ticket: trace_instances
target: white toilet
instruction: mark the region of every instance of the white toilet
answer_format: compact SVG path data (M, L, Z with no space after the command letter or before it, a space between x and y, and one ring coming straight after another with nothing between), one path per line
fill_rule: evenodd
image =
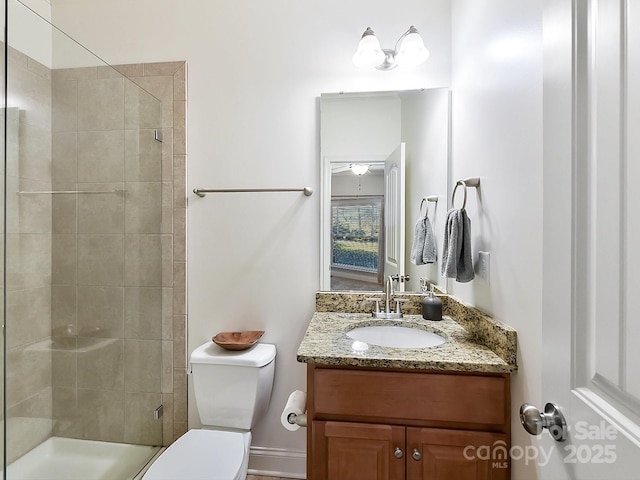
M258 343L244 351L227 351L211 342L207 342L193 351L190 358L196 404L203 428L190 430L164 451L155 461L144 475L143 480L244 480L247 474L251 434L250 430L266 411L269 405L273 382L276 351L275 345Z

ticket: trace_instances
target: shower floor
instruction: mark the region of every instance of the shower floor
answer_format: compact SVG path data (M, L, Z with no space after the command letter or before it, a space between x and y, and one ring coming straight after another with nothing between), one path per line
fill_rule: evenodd
M15 461L7 467L7 480L131 480L142 476L138 475L160 449L160 447L155 447L55 437L51 437L35 448Z

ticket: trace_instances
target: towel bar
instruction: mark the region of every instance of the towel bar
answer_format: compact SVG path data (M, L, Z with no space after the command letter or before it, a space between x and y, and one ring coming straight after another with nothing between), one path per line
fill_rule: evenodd
M208 193L234 193L257 192L304 192L305 196L311 196L313 192L313 189L309 187L302 188L269 188L259 189L255 188L241 189L213 189L197 188L193 189L193 193L200 197L204 197Z
M465 209L467 200L467 187L471 187L478 188L480 184L480 177L472 177L457 181L452 194L451 208L454 208L454 204L456 191L459 185L463 186L464 197L463 198L463 204L461 209Z

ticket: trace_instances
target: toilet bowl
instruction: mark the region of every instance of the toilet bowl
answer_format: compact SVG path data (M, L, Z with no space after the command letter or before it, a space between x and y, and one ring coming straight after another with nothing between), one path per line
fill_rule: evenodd
M250 429L267 410L271 394L274 373L276 350L274 345L259 343L245 351L226 351L210 341L193 350L190 359L196 404L203 428L190 430L171 445L158 457L143 476L143 480L244 480L247 474L251 436Z

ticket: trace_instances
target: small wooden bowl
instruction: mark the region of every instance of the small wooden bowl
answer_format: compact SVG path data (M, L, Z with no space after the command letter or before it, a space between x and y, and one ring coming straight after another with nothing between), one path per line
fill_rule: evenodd
M212 341L224 349L238 351L247 349L254 345L262 336L266 332L262 331L246 331L242 332L219 332L216 336L212 337Z

